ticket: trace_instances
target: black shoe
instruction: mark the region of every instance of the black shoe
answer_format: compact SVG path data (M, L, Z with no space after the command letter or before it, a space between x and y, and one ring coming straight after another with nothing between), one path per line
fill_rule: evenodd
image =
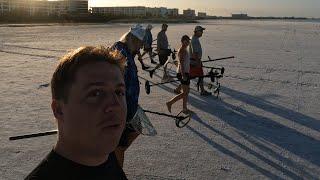
M150 70L149 73L150 77L153 78L153 76L154 70Z

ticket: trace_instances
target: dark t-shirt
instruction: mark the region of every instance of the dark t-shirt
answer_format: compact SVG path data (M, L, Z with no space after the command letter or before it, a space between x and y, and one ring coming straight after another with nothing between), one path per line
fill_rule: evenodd
M85 166L72 161L65 158L56 153L52 150L46 158L24 179L29 180L127 180L126 176L121 167L118 165L116 157L114 153L110 153L108 160L104 163L98 166Z

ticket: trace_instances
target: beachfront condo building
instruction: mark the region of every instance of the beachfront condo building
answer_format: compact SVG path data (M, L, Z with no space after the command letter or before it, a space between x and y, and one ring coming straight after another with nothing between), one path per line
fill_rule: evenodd
M179 16L179 9L175 8L171 9L168 9L168 16L175 17Z
M244 14L243 13L239 14L233 14L230 16L234 19L249 19L249 18L248 14Z
M188 10L183 10L183 16L188 17L195 17L196 16L195 11L196 10L190 9L186 9Z
M92 13L95 14L105 15L114 16L121 16L138 17L142 17L146 16L146 8L142 6L134 6L130 7L92 7Z
M198 12L198 17L206 17L208 15L204 12Z
M59 16L67 14L85 15L88 14L88 0L59 0L55 1L41 0L0 0L0 11L1 15L18 15L39 16L37 15L46 16Z
M168 9L164 7L153 7L155 8L140 6L127 6L125 7L92 7L92 14L96 14L108 16L117 16L136 17L161 17L174 16L178 16L178 14L179 10L175 8L176 9Z

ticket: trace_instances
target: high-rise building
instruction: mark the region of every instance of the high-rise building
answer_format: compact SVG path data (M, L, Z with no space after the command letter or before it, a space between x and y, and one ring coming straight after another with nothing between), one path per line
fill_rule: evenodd
M92 13L95 14L105 15L114 16L120 16L137 17L142 17L146 16L146 7L140 6L132 6L128 7L92 7Z
M0 0L0 14L4 14L8 12L9 10L9 0Z
M129 6L125 7L92 7L92 12L93 14L97 14L111 16L119 16L138 17L161 17L174 16L178 16L178 9L168 9L165 7L153 7L135 6Z
M249 18L248 14L244 14L243 13L239 14L232 14L232 18L235 19L249 19Z
M190 17L195 17L196 16L195 11L196 10L188 9L187 10L183 10L183 16Z
M206 17L208 15L204 12L198 12L198 17Z
M175 17L179 16L179 9L175 8L171 9L168 9L168 16Z
M56 1L40 0L0 0L0 12L2 15L7 14L21 14L30 16L34 16L38 15L47 16L57 15L59 16L65 14L85 15L88 14L88 0L60 0Z

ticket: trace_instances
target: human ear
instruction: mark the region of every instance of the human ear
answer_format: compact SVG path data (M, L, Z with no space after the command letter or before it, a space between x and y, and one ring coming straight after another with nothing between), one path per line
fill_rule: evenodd
M57 100L53 99L51 104L51 108L55 117L58 121L61 120L63 120L63 114L62 107L63 105L61 104L63 103Z

